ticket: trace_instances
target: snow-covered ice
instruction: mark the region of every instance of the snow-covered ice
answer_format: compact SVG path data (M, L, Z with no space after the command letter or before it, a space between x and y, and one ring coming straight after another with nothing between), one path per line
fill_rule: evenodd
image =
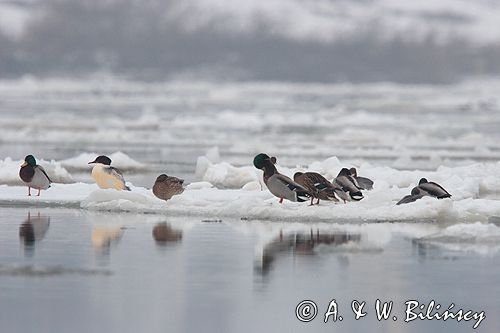
M467 167L441 168L434 172L410 171L403 171L385 167L374 167L367 164L358 166L359 174L375 180L374 190L365 192L365 199L359 202L339 203L323 202L318 206L309 206L305 203L284 202L282 205L269 191L260 189L262 175L260 171L249 165L237 168L226 162L214 163L210 162L202 181L189 184L185 192L166 202L155 198L150 189L132 186L132 191L101 190L94 184L77 183L73 184L55 184L39 197L27 197L25 186L0 186L0 203L5 205L62 206L79 207L83 209L107 211L120 211L174 215L188 215L212 217L233 217L245 220L300 221L366 222L395 221L479 221L486 222L490 216L500 215L500 201L481 197L481 192L496 192L498 183L494 175L500 173L500 163L492 164L473 164ZM427 197L410 204L395 206L396 202L411 191L421 177L425 177L442 185L453 195L451 199L439 200ZM309 166L293 169L277 166L281 172L290 176L297 170L310 170L319 172L329 179L333 178L344 165L336 156L322 161L312 162Z

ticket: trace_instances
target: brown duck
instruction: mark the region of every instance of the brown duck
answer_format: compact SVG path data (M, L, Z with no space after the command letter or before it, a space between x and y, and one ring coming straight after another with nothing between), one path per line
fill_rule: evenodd
M317 200L316 204L319 204L320 199L323 200L327 200L337 202L345 196L345 192L336 184L332 184L325 178L321 174L314 172L297 172L294 176L294 181L306 188L312 194L311 201L311 205L313 205L313 198L316 198Z
M156 180L152 190L154 195L160 199L165 200L165 201L169 200L172 196L180 194L185 190L183 186L184 180L164 174L161 174Z

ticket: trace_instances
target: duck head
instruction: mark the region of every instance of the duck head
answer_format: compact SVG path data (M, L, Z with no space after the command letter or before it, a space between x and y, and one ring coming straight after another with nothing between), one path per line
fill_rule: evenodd
M266 163L272 163L274 164L276 161L276 158L274 158L274 163L273 162L273 159L266 154L262 153L260 153L254 157L253 163L256 168L258 169L262 169L265 167Z
M351 175L350 170L346 168L342 168L339 173L338 176L349 176Z
M93 164L97 163L107 165L109 166L111 163L111 159L109 157L102 155L100 156L98 156L94 161L87 163L89 164Z
M165 174L162 174L158 176L156 180L157 184L159 182L171 181L169 182L176 182L182 185L185 182L183 181L185 180L174 177L171 177Z
M296 172L294 175L294 181L297 182L298 178L302 175L304 174L301 172Z
M419 185L426 183L428 183L427 179L425 178L421 178L419 182Z
M28 165L33 167L36 166L36 160L33 155L27 155L24 160L24 164L23 162L22 167L26 166Z
M351 176L356 177L357 177L357 172L356 168L352 167L349 171L351 175Z

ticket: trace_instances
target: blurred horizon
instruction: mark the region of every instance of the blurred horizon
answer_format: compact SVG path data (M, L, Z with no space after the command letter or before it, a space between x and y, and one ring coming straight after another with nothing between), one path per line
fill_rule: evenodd
M481 0L470 2L461 0L423 1L412 3L390 0L257 0L252 2L224 0L146 0L69 1L65 0L0 0L0 78L15 78L30 75L44 77L85 75L103 72L147 81L167 80L176 78L335 83L344 82L450 83L474 76L499 76L500 70L500 0Z

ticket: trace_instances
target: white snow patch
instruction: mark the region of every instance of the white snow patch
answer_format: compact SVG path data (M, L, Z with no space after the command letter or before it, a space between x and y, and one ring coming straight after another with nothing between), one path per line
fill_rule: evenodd
M121 170L142 170L147 169L146 165L135 160L126 154L120 151L113 153L107 156L112 160L112 166L113 166ZM101 154L95 153L83 153L78 156L60 161L60 164L66 168L74 170L86 170L92 168L88 163L94 160L94 159Z

